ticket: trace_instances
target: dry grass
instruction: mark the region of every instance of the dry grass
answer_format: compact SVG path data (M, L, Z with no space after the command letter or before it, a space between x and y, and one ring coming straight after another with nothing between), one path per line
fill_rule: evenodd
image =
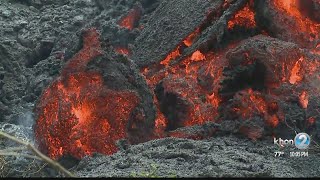
M8 162L6 162L5 158L2 156L0 156L0 177L7 177L7 166Z
M12 176L17 177L26 177L41 176L42 173L41 172L48 164L46 163L42 163L35 159L31 160L26 164L22 166L16 166L16 163L15 163L9 159L4 156L0 156L0 178Z
M38 174L45 166L49 165L53 168L67 177L77 177L62 166L57 162L51 159L42 153L31 144L8 134L4 132L0 131L0 138L4 137L5 138L23 146L18 147L14 147L5 149L0 149L0 162L3 161L0 165L0 168L2 165L3 172L1 172L1 168L0 170L0 177L5 177L9 174L16 174L16 172L22 176L23 177L27 176L28 177L33 176L31 175ZM30 160L31 159L30 163L24 168L23 169L17 168L13 165L11 165L15 163L10 163L11 167L6 168L6 165L8 165L8 161L7 163L6 160L5 156L22 157L26 158ZM23 151L28 150L33 153L31 154L30 154ZM41 162L43 163L38 163Z

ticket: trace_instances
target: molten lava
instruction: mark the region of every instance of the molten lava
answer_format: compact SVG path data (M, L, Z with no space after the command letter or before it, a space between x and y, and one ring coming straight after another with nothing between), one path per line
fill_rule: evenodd
M142 13L140 8L136 6L137 7L135 7L129 11L129 12L126 16L122 17L118 23L119 25L120 26L127 29L132 30L137 26L137 22L140 20L141 16Z
M163 137L164 131L169 128L170 124L174 122L180 122L174 129L178 127L198 125L202 124L208 121L215 121L218 116L218 108L221 101L218 92L219 86L218 84L221 79L223 67L226 66L226 61L222 57L223 51L214 53L210 52L206 54L202 54L199 50L194 52L191 56L172 66L167 66L160 71L151 67L146 68L141 71L145 77L150 88L153 89L161 82L163 83L164 93L172 94L182 101L184 101L184 105L187 110L184 114L176 119L172 119L171 115L166 114L165 110L162 112L159 101L164 101L154 97L154 103L157 107L157 112L155 129L156 133L159 137ZM165 104L164 106L176 106L173 104ZM179 114L179 108L175 112ZM167 134L170 136L175 134ZM181 133L179 136L183 136Z
M106 154L111 154L117 151L115 143L116 140L126 137L126 128L130 113L137 105L139 101L135 93L128 91L114 91L109 89L104 85L102 76L98 73L85 71L83 68L89 61L98 56L101 52L99 41L99 37L95 29L90 29L83 35L84 43L83 48L70 60L63 70L62 76L57 79L44 91L36 108L37 118L35 133L38 144L41 151L49 155L50 158L56 159L68 154L78 158L90 155L95 152Z
M180 52L180 46L178 46L175 50L168 54L166 58L159 63L166 66L168 66L171 60L175 59L181 55Z
M256 27L255 17L255 13L254 12L250 6L248 2L247 5L242 9L236 13L233 17L233 18L228 21L228 29L230 30L234 28L236 26L243 27L247 29L253 28Z
M116 52L123 55L128 55L126 56L130 55L130 50L128 48L122 47L116 47L115 50Z
M242 96L240 97L239 97L242 101L240 106L234 108L234 111L240 114L243 119L248 119L253 116L254 113L258 113L258 114L262 115L267 112L267 104L264 99L263 99L259 93L255 92L251 89L246 89L248 90L245 90L241 93L237 93L236 96L236 98L238 98L237 96Z
M232 40L222 47L218 46L208 48L200 46L190 55L177 62L172 63L183 54L185 48L192 46L198 35L203 31L207 24L203 23L175 46L159 64L154 64L141 70L153 95L153 102L156 107L154 138L159 138L168 136L200 139L202 136L181 132L178 128L204 124L209 121L215 122L220 121L221 107L232 107L225 112L231 113L230 119L240 119L241 123L246 121L263 120L270 127L275 128L285 119L282 115L281 100L273 97L276 93L281 94L283 88L279 88L281 83L299 88L306 78L305 74L312 75L320 65L317 61L308 61L308 56L300 56L299 52L289 58L282 56L276 58L278 48L273 48L272 39L270 38L262 45L258 42L251 46L236 47L240 42ZM43 93L36 108L37 120L35 129L36 139L41 151L56 159L68 154L80 158L95 152L106 154L112 154L118 150L114 142L127 136L127 125L133 111L139 105L139 98L136 93L129 91L117 91L109 89L100 73L87 70L87 64L95 58L103 54L99 39L99 35L95 29L90 29L83 34L83 48L68 61L61 74ZM313 37L318 38L319 26L315 23L302 15L298 9L296 0L273 1L277 8L295 18L302 31L311 31ZM251 1L232 16L227 25L228 30L237 31L238 27L246 29L256 29L255 13ZM119 26L132 30L136 27L141 15L141 9L135 7L118 22ZM263 128L242 124L238 130L254 140L262 136ZM300 106L304 109L308 109L310 91L300 90L298 95ZM123 47L116 47L115 51L120 54L130 55L130 49ZM223 91L222 80L231 81L230 89ZM227 57L226 52L231 49L236 49L230 53L234 58ZM308 120L309 124L313 124L315 119L311 116ZM230 7L229 1L225 1L223 8ZM237 70L228 72L232 67ZM262 43L264 38L259 37ZM318 44L315 49L320 49ZM280 92L272 92L278 89Z
M193 61L200 61L205 60L205 56L198 50L196 51L192 54L191 59Z
M295 84L300 81L302 80L302 76L300 75L299 74L301 68L301 64L303 60L303 57L301 57L295 64L292 70L291 71L291 75L289 81L291 84Z
M168 66L172 60L176 59L177 58L181 55L182 48L182 44L180 44L172 51L167 55L165 59L163 59L160 63L161 65ZM188 47L192 45L194 39L198 36L200 32L200 28L197 28L196 30L191 33L182 41L184 45Z
M57 80L45 91L41 98L41 103L37 106L38 118L36 127L36 136L38 140L40 149L48 154L52 158L56 159L64 155L69 154L80 159L86 155L90 155L95 152L106 154L111 154L117 151L115 143L116 140L126 137L126 126L129 115L131 111L138 103L138 98L133 92L118 92L107 89L103 84L103 79L99 73L79 72Z
M297 27L296 27L298 31L302 31L310 35L309 38L310 41L315 41L319 40L320 24L314 21L302 14L301 8L299 3L304 1L296 0L283 0L277 1L279 0L274 0L273 3L274 5L277 9L293 18ZM313 11L310 8L309 11Z
M306 91L304 91L300 94L299 99L299 101L301 105L304 109L306 109L308 105L308 95Z
M186 37L183 41L184 44L188 47L190 47L192 44L197 35L200 33L200 28L197 28L196 30Z
M70 60L68 62L64 68L61 75L65 75L69 73L83 71L87 68L86 67L87 63L93 58L98 56L102 54L101 45L99 39L99 35L96 30L97 29L90 29L88 30L83 32L83 46L81 50Z
M254 91L250 88L249 88L236 93L234 99L236 99L237 100L234 107L233 108L233 113L235 113L235 117L245 120L251 119L252 117L259 116L264 119L265 123L270 126L272 127L276 127L279 123L279 119L280 119L277 113L279 111L278 106L276 102L267 102L263 96L260 92Z

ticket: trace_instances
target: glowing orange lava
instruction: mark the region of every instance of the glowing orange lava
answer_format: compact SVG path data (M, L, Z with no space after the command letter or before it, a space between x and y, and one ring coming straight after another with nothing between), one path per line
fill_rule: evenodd
M177 47L177 48L168 55L167 56L165 59L160 62L160 64L167 66L168 66L171 60L175 59L181 55L180 52L180 46Z
M239 26L244 27L248 29L253 28L256 26L255 18L255 14L253 10L250 8L249 3L245 6L245 7L236 13L233 17L233 18L228 21L228 28L229 30L234 28L235 26Z
M139 20L141 16L141 11L138 7L134 7L136 8L131 9L127 15L121 18L119 22L118 21L119 26L124 27L122 28L126 28L130 30L134 30L132 29L135 28L135 25Z
M316 121L317 120L313 117L309 117L311 118L308 118L308 125L310 126L314 125L314 124Z
M154 66L146 67L141 71L153 95L153 102L156 107L154 138L159 138L169 136L187 138L200 139L201 135L187 134L179 130L171 132L167 129L171 121L179 121L178 127L174 127L173 130L187 126L200 125L210 121L214 122L219 121L220 106L226 104L226 99L233 103L230 111L231 116L243 120L241 123L247 120L263 119L265 124L271 127L277 127L284 118L280 115L281 105L280 100L274 98L269 87L280 87L277 78L284 83L296 84L304 80L304 73L312 74L319 67L320 63L316 62L307 62L307 56L295 59L277 59L265 60L261 63L258 58L249 57L256 51L241 53L244 60L240 63L239 71L248 67L248 71L255 70L249 75L243 75L246 80L252 78L247 76L256 76L255 68L261 68L261 82L267 81L262 85L267 87L254 87L256 82L249 83L239 89L235 86L236 92L225 92L232 94L229 100L220 93L223 76L227 74L232 65L237 63L242 57L234 58L234 63L227 57L226 52L240 44L234 40L224 48L200 48L187 57L173 63L183 52L186 48L192 46L197 37L203 30L204 25L202 24L187 36L169 52L162 61ZM103 55L98 33L96 29L89 29L83 33L83 48L68 61L62 71L61 76L51 83L41 96L36 108L37 119L35 127L35 137L41 151L47 154L53 159L57 159L65 155L71 155L77 158L81 158L94 153L111 154L117 151L116 141L127 136L127 126L133 112L140 102L139 96L134 92L127 90L118 91L110 89L104 82L104 76L98 72L86 70L88 63L96 57ZM318 38L319 26L302 15L298 9L296 0L273 1L277 8L295 18L301 30L315 34L313 38ZM239 27L251 29L256 27L255 14L251 0L229 20L227 26L229 30L235 30ZM135 7L125 16L120 19L117 25L130 30L136 28L142 12L139 8ZM254 140L262 136L263 130L258 127L242 125L238 130ZM299 102L301 107L307 109L309 101L309 91L300 91ZM130 55L130 49L123 47L114 47L117 54ZM169 107L182 115L173 119L164 107ZM177 101L169 103L162 99L169 96ZM230 1L224 1L223 8L230 7ZM315 119L311 117L307 120L310 124L314 123ZM265 48L273 52L264 44L261 49ZM164 93L164 97L160 97L160 93ZM320 49L319 43L315 49Z
M163 59L160 63L161 65L168 66L172 60L173 60L179 57L181 54L183 44L188 47L191 46L194 40L200 33L200 29L199 27L195 29L195 30L182 40L182 43L181 43L172 51L167 55L165 59Z
M191 59L193 61L200 61L205 60L205 56L198 50L196 51L192 54Z
M306 109L308 105L308 95L306 91L304 91L300 94L299 99L299 101L301 105L304 109Z
M319 39L320 25L320 24L313 21L309 18L306 17L301 13L299 5L299 0L274 0L273 3L276 8L282 12L285 13L293 18L294 18L295 22L297 26L297 30L300 31L307 32L305 33L310 34L309 40L312 41L317 40Z
M130 50L128 48L122 47L116 47L115 50L117 53L125 55L129 55L130 54Z
M188 47L190 47L192 44L197 35L200 33L200 28L197 28L197 29L185 38L185 40L183 40L183 43Z
M261 96L260 93L254 92L251 88L244 91L246 96L244 96L242 103L244 103L243 106L237 107L238 110L237 111L241 112L243 118L245 119L249 119L252 115L252 113L257 112L261 114L263 114L265 113L267 109L267 105L265 101Z
M93 58L98 56L102 54L101 45L99 39L99 35L96 29L90 29L86 31L85 31L83 35L83 46L81 50L73 57L72 56L72 60L69 60L62 72L63 76L67 73L74 72L84 71L88 62Z
M99 35L95 29L90 29L83 35L84 43L83 48L70 60L63 70L62 76L55 80L42 94L36 108L37 119L35 129L35 134L39 149L53 159L57 159L64 155L71 155L77 158L81 158L87 155L90 155L95 152L106 154L111 154L118 151L114 141L126 137L126 129L129 116L131 112L137 105L139 101L138 97L135 93L128 91L116 91L108 89L104 84L103 78L100 73L84 71L83 67L92 59L100 55L101 49L100 50ZM86 41L90 39L96 41ZM78 65L81 67L73 67Z
M302 76L299 73L301 68L301 64L304 58L302 56L295 64L292 70L291 71L291 75L289 81L291 84L295 84L300 81L302 80Z
M269 104L265 99L260 92L253 91L250 87L249 89L244 90L239 93L236 94L236 99L240 99L240 101L237 107L234 107L233 111L242 117L242 119L246 120L257 115L263 118L266 124L272 127L276 127L279 123L279 118L277 114L276 113L278 110L277 104L273 102Z
M56 159L64 155L69 154L80 159L86 155L90 155L94 152L106 154L111 154L117 151L115 141L126 137L126 126L129 115L138 102L137 96L131 92L118 92L109 90L103 85L103 81L101 75L96 73L78 72L61 79L55 80L44 93L41 98L41 102L37 107L38 117L36 125L36 136L38 140L40 150L47 153L51 158Z
M196 51L193 55L172 66L167 66L161 70L156 70L152 67L144 68L141 72L145 77L150 89L154 89L157 84L162 81L166 92L170 92L183 99L190 104L188 112L185 115L187 119L183 119L182 126L200 125L208 121L214 121L218 116L218 108L221 101L218 92L219 86L218 84L222 77L222 71L224 66L226 66L226 61L222 57L223 51L214 53L210 52L206 54L202 54L200 51ZM157 111L155 131L158 137L162 137L169 121L160 110L159 104L156 96L154 99L154 103L157 107ZM210 78L210 83L206 84L197 83L199 78ZM201 68L201 75L198 74ZM175 134L169 134L170 136Z

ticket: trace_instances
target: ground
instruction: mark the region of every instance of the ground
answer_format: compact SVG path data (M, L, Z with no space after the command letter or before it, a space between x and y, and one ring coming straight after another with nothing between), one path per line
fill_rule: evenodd
M139 41L147 42L158 41L153 39L148 39L148 31L142 32L143 36L136 38L140 32L139 27L132 31L119 27L117 21L135 5L143 6L145 15L141 19L142 25L149 20L148 13L152 13L159 5L164 8L165 4L155 0L150 3L146 0L111 0L106 3L102 0L0 0L0 129L21 139L34 143L33 125L35 122L34 107L43 91L60 73L67 60L71 58L81 47L81 33L83 29L94 26L100 28L101 38L102 43L118 46L135 44L138 54L135 58L144 53L148 45L136 47ZM255 141L236 133L223 130L203 140L197 140L174 138L163 138L127 147L119 143L119 151L111 156L96 154L92 157L86 157L79 161L72 159L61 160L62 164L69 168L71 172L81 177L213 177L315 177L320 175L319 163L320 159L320 152L313 146L309 153L309 157L289 157L289 152L297 150L293 147L282 149L287 155L280 157L275 157L275 152L280 148L273 144L272 136L267 136ZM0 177L44 177L61 176L57 171L40 161L19 156L0 156ZM137 65L141 67L156 59L148 59L156 56L151 47ZM161 43L152 45L154 49L161 45L159 55L164 56L167 51L172 49L176 44ZM0 138L0 150L18 146L13 143L4 139ZM190 33L193 29L188 27L187 21L183 33ZM163 22L154 20L159 25ZM173 39L168 35L166 40ZM178 44L178 39L173 42ZM205 6L199 3L198 6ZM148 111L152 113L154 109ZM194 22L190 19L190 23Z

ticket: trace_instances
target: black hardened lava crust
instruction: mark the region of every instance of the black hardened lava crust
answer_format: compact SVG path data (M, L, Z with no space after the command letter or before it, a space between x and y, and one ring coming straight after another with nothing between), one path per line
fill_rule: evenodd
M128 133L127 138L116 141L119 151L111 155L106 155L95 153L90 157L79 159L67 155L57 160L76 175L82 177L257 177L320 177L319 165L320 161L319 147L313 144L309 151L309 157L289 157L289 151L296 151L295 147L283 148L273 145L273 134L293 138L297 131L307 131L318 144L320 137L320 93L319 69L314 70L310 64L320 64L319 45L319 35L297 30L291 19L280 14L272 5L272 0L260 1L256 0L254 6L256 27L249 30L239 27L230 32L228 28L228 21L251 0L162 0L0 0L0 130L8 133L31 143L35 143L34 126L36 120L35 107L44 91L61 73L65 65L83 46L82 34L89 28L97 29L104 54L88 63L86 71L94 70L101 74L105 84L113 91L127 90L136 93L139 99L139 104L129 116ZM180 64L185 58L189 58L196 50L206 53L211 51L222 52L221 58L228 64L222 71L224 78L218 83L222 101L218 110L217 122L209 122L199 125L183 127L183 118L188 117L187 112L192 103L178 94L178 90L165 89L163 82L172 80L170 78L159 81L154 89L150 88L143 72L144 68L153 67L151 72L162 71L164 66L158 64L178 46L182 46L180 56L171 61L171 65L186 66ZM0 156L0 177L63 177L56 170L40 161L20 156ZM276 128L267 127L260 113L245 120L232 111L238 107L249 93L244 90L250 88L277 105L273 108L268 107L268 115L275 115L284 119ZM295 67L295 62L289 59L303 57L301 72L313 74L304 76L303 83L296 86L286 82L275 88L271 85L283 82L279 74L278 60L291 69ZM156 98L160 103L160 110L171 123L161 138L153 134L157 116ZM319 24L319 3L315 0L309 0L303 13ZM119 21L133 9L137 9L140 14L131 30L120 26ZM215 88L207 83L215 78L204 74L204 66L198 73L197 83L206 88ZM190 46L184 46L182 41L199 27L200 33ZM316 93L308 95L308 107L301 107L301 92L308 90ZM0 138L0 150L17 146L13 142ZM283 157L275 157L274 151L284 151L287 155ZM129 53L121 53L120 48L127 49ZM315 10L309 12L305 10L311 7ZM194 135L202 137L193 141ZM143 121L136 121L141 114ZM184 136L174 137L175 132ZM307 125L312 121L312 126Z

